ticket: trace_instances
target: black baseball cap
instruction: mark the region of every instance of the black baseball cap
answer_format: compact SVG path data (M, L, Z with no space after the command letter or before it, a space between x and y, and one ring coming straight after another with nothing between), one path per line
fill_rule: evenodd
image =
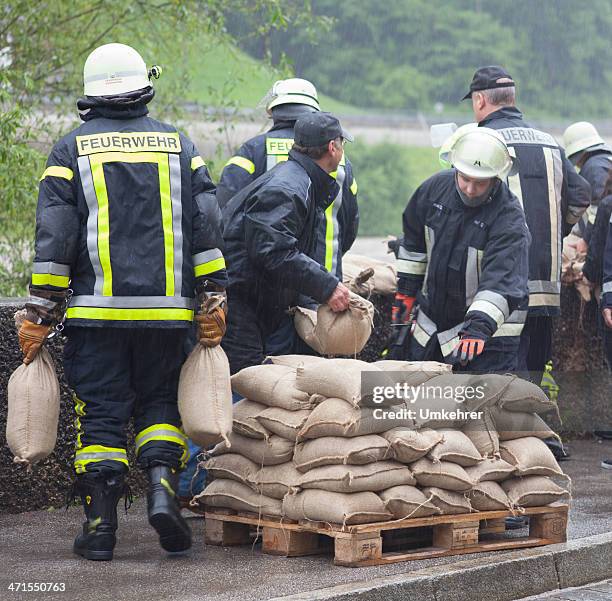
M474 91L478 91L497 88L511 87L515 87L515 83L509 73L505 69L500 66L489 66L480 68L475 72L470 85L469 92L461 100L471 98Z
M354 141L352 136L342 129L339 121L335 116L328 112L316 112L302 115L295 123L294 132L294 142L298 145L304 147L315 147L322 146L334 139L340 137L350 142Z

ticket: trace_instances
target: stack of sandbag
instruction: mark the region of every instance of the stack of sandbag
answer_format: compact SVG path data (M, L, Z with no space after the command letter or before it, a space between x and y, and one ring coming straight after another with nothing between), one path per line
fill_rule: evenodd
M382 261L350 252L343 256L342 266L343 278L343 283L353 292L367 298L373 294L377 294L385 296L390 296L394 295L397 289L397 273L393 263Z
M543 439L556 436L539 415L556 407L537 386L513 376L452 374L448 365L432 362L387 361L368 364L357 360L296 356L270 357L273 363L244 369L232 378L232 388L246 398L234 406L234 420L229 442L217 445L204 465L214 479L197 499L206 505L306 521L335 523L346 525L413 517L515 509L551 503L569 494L552 479L565 477ZM376 384L399 382L433 391L427 398L411 398L393 407L378 405L362 388L362 374L376 378ZM474 398L464 393L470 386L484 391ZM445 392L448 386L454 387L455 397L449 399ZM464 417L477 410L479 419Z

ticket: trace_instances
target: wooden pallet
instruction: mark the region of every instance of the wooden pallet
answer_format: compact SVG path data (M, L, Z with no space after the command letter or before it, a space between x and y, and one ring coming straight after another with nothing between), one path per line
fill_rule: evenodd
M326 553L331 550L333 541L334 563L341 566L358 567L455 555L542 546L566 541L568 506L558 503L550 506L527 508L523 514L529 518L529 535L525 537L508 537L505 528L505 518L513 515L507 511L494 511L466 514L418 518L341 527L331 524L296 521L208 507L205 513L205 540L206 544L222 546L250 544L253 539L253 528L262 540L262 551L267 554L286 556L300 556Z

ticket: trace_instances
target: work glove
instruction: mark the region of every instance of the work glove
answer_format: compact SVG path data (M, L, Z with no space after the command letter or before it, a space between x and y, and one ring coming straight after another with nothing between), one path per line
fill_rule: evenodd
M392 309L391 321L393 325L404 325L410 323L410 317L415 301L415 297L406 295L398 292L395 296L395 300Z
M199 343L206 347L215 347L219 345L226 331L226 320L227 304L225 298L219 295L212 295L203 302L201 312L196 315L195 319L197 323Z
M23 356L23 363L27 365L31 363L38 353L51 329L51 325L36 324L26 319L25 319L19 329L18 336L20 346Z
M483 352L485 344L485 341L481 339L469 337L462 337L458 344L456 346L452 354L453 359L458 360L461 365L465 365Z

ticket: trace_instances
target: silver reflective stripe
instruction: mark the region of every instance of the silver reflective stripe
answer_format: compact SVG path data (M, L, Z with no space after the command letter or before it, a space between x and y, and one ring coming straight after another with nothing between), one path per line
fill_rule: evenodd
M339 186L339 191L332 205L332 213L333 233L332 244L333 248L332 253L332 266L331 273L336 274L338 265L341 258L339 254L339 237L340 229L338 220L338 216L343 200L343 186L346 176L345 166L339 165L337 169L336 180Z
M504 296L500 294L490 290L484 290L477 293L475 297L475 301L485 301L489 302L493 304L502 312L504 320L508 317L510 312L509 307L507 301Z
M431 336L426 333L417 323L413 333L413 338L423 347L425 348L431 337Z
M201 252L193 256L193 260L194 266L203 264L214 260L223 257L222 253L218 248L213 249Z
M436 333L437 327L435 323L420 309L418 312L413 336L421 346L425 347L432 336Z
M25 302L28 304L36 305L51 309L54 309L57 305L57 303L41 297L32 296L27 297Z
M194 299L177 296L172 297L164 296L114 296L112 297L92 295L79 295L71 297L70 306L72 308L77 306L84 307L123 308L170 308L193 309L194 303Z
M438 334L438 339L443 356L448 357L454 350L460 340L458 334L465 325L463 322L454 327Z
M602 293L611 293L612 291L612 281L610 281L605 283L604 283L602 287Z
M153 440L158 440L162 437L166 437L178 439L178 442L175 443L185 447L187 439L184 435L173 430L163 429L157 429L144 435L138 435L135 442L138 450L147 443Z
M402 245L399 246L398 257L400 259L404 259L417 262L421 262L426 263L428 259L427 253L415 252L406 250Z
M548 198L550 217L550 236L551 262L550 281L560 281L561 269L560 259L561 255L561 234L560 229L562 217L561 216L561 199L562 169L560 155L558 149L543 148L547 174Z
M172 223L173 235L174 257L174 287L175 295L181 295L182 291L183 251L182 210L181 175L180 158L178 154L168 154L169 166L170 192L172 208Z
M515 323L524 324L528 314L528 311L524 310L515 310L509 316L505 323Z
M507 145L522 144L532 144L540 146L545 145L551 146L553 148L558 148L558 145L553 137L549 134L532 128L524 127L513 127L497 130L503 137Z
M501 310L494 304L485 300L475 300L470 306L466 314L468 315L472 312L477 311L485 314L495 321L497 327L500 327L504 323L505 317Z
M425 274L427 267L427 263L418 262L400 259L398 258L396 261L396 268L399 274L421 275Z
M63 276L70 276L70 266L53 262L34 262L33 265L32 272L38 274L49 274Z
M102 460L111 459L124 460L128 458L126 452L99 452L81 453L78 449L75 453L75 461L92 460Z
M588 223L594 224L596 219L597 213L597 206L590 205L587 209L586 215Z
M539 293L560 294L561 290L561 283L558 281L536 280L532 280L528 282L529 293Z
M102 74L94 75L84 78L84 83L90 83L96 81L100 81L108 79L111 77L116 78L136 76L142 76L142 72L138 71L113 71L112 74L109 72Z
M508 185L511 191L518 199L522 208L524 206L523 197L519 173L508 177ZM514 158L516 158L516 150L512 147L508 147L509 154Z
M102 295L103 289L103 273L98 251L98 204L94 186L90 163L88 156L83 156L78 158L78 164L81 182L88 210L87 227L87 245L89 257L94 273L95 278L94 287L94 294L98 295Z
M524 327L524 323L506 323L501 325L493 335L493 337L502 337L506 336L511 337L516 337L520 336Z
M472 247L468 247L468 252L465 275L466 297L466 305L468 306L471 304L478 289L480 275L479 270L478 252L476 248Z
M427 255L429 259L432 255L433 248L435 244L435 233L433 229L429 226L425 226L424 233ZM422 288L422 294L427 297L427 282L429 266L429 262L428 260L424 276Z

